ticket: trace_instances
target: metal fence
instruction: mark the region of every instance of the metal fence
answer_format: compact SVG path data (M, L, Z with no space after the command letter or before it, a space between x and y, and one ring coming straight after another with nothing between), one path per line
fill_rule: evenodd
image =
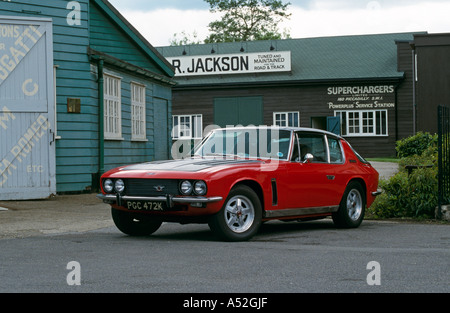
M438 204L439 206L437 214L437 218L441 218L442 210L442 205L450 204L450 108L445 106L439 106L438 109L438 168L439 166L438 179L439 188L438 197Z

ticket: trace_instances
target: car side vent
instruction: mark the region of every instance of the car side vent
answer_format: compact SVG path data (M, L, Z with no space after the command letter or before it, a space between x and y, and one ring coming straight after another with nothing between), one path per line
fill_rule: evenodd
M272 204L273 206L277 206L278 204L278 199L277 188L277 184L276 179L272 179L271 183L272 187Z

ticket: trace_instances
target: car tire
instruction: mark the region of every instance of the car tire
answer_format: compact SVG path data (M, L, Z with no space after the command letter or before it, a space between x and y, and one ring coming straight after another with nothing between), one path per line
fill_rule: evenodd
M262 222L262 209L259 197L250 187L243 185L238 185L231 190L221 210L216 214L212 216L209 222L210 230L220 238L226 241L245 241L250 239L257 233Z
M146 218L139 218L139 215L124 211L111 208L112 218L117 228L122 232L128 235L133 236L145 236L150 235L157 231L163 223L161 221L153 220Z
M342 228L355 228L359 227L363 220L365 213L366 204L365 193L363 188L360 183L356 182L350 182L345 191L340 204L338 211L332 214L333 221L337 227Z

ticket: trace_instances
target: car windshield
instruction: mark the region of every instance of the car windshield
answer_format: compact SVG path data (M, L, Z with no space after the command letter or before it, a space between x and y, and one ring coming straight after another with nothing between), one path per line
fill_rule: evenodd
M203 157L208 156L237 157L246 158L274 159L281 160L287 160L290 151L291 131L272 128L240 128L238 129L219 129L214 131L202 142L200 146L196 148L194 155Z

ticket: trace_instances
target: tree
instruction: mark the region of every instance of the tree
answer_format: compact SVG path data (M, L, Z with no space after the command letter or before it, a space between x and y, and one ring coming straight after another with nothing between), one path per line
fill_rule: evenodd
M264 40L289 38L289 34L286 30L281 35L278 29L278 24L292 15L286 12L290 3L285 4L280 0L205 0L210 6L210 13L222 13L222 19L209 23L209 29L211 33L204 43L214 43L243 41Z
M196 31L193 32L193 34L188 34L184 31L182 31L181 34L175 33L170 41L170 45L173 46L177 46L190 45L199 44L202 42L198 39L198 35ZM178 37L181 36L181 38Z

